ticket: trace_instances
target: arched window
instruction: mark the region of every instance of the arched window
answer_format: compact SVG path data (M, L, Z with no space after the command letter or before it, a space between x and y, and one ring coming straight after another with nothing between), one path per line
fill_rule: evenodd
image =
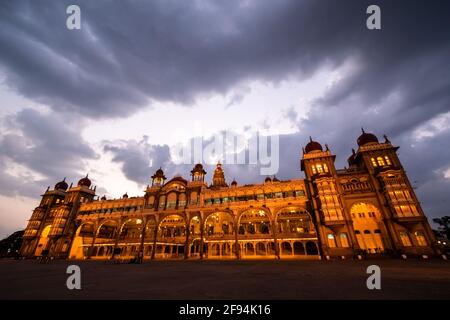
M379 166L385 166L385 163L382 157L377 157L377 162Z
M311 168L314 175L315 174L317 173L316 168L313 164Z
M325 164L323 164L324 172L328 173L329 171L327 165L328 164L323 163Z

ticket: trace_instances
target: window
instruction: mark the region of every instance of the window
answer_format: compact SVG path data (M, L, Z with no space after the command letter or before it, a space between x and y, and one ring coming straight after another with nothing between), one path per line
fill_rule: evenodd
M313 174L316 174L317 173L316 168L313 164L312 168L311 166Z
M375 159L373 158L371 158L372 165L375 167L377 167L377 163Z
M379 166L385 166L385 163L382 157L377 157L377 162Z
M323 173L323 171L324 173L323 168L321 164L317 164L316 166L318 174L319 173Z
M328 168L326 164L323 164L324 172L328 173L329 172Z
M400 237L400 238L402 242L403 246L407 247L412 246L411 241L407 233L405 232L401 232L399 233Z
M341 246L344 247L349 247L349 245L348 238L346 233L341 233L340 236Z
M424 235L422 231L416 231L414 234L418 245L421 246L427 246L427 242Z
M302 190L297 190L296 192L295 190L295 195L298 196L304 196L304 191Z
M385 158L385 161L387 165L391 165L391 162L388 156L383 157Z
M336 247L336 244L334 235L330 233L330 235L329 233L327 237L328 239L328 243L329 247L333 248Z

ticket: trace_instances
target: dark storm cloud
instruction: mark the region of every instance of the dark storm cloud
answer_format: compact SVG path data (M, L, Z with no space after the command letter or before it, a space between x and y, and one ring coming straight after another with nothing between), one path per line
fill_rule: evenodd
M122 164L122 171L127 178L140 184L148 184L150 180L150 176L160 167L166 167L170 165L170 148L166 145L151 145L148 141L148 137L144 136L140 141L132 140L125 140L110 142L105 140L103 149L105 152L109 152L113 154L112 161Z
M446 33L448 29L447 4L440 2L411 4L405 1L379 2L382 8L383 31L368 31L365 26L365 9L369 2L361 1L193 1L122 1L118 4L104 1L78 1L82 11L82 31L69 31L65 27L67 1L14 1L2 3L0 11L0 63L5 71L7 83L24 95L51 105L56 109L73 110L89 116L123 116L131 113L154 99L190 103L201 93L227 91L241 81L251 79L278 81L292 75L305 77L323 64L338 65L351 55L362 56L364 78L360 74L331 97L334 104L350 92L361 90L373 101L383 96L382 92L390 89L392 83L405 79L395 69L409 68L422 62L421 57L426 58L440 53L444 57L448 43ZM446 75L442 69L435 81ZM443 83L440 92L446 91ZM388 75L391 81L383 81Z
M429 215L436 216L446 212L448 205L443 190L448 190L448 179L443 177L442 170L450 166L448 151L442 148L450 138L448 130L416 142L412 134L423 123L450 110L450 25L448 1L375 1L382 9L382 30L370 31L365 28L366 7L374 1L124 1L115 3L100 1L77 1L82 10L82 31L68 31L65 27L65 9L72 1L13 1L0 3L0 70L4 75L5 83L22 95L49 105L63 116L71 111L91 118L128 116L154 100L191 104L200 94L223 93L233 90L247 80L276 82L292 78L305 79L325 65L335 69L348 64L354 67L340 74L341 78L321 98L314 101L308 115L297 115L291 106L279 106L281 112L287 108L286 117L298 123L299 133L280 136L280 179L300 177L299 160L302 145L306 145L309 134L322 143L327 142L337 157L337 167L344 166L362 126L378 135L388 134L393 143L401 146L400 157L418 187L417 191ZM25 143L41 144L51 157L61 156L77 170L82 168L76 159L94 157L92 150L72 129L67 129L74 143L67 142L65 134L56 134L55 127L48 143L45 139L47 127L37 123L47 117L26 113L16 118L16 126L24 131L27 139L12 134L1 139L2 156L49 176L61 175L69 166L53 161L39 148L28 151ZM171 175L181 172L186 178L191 166L176 166L170 159L169 146L156 146L145 140L108 142L103 149L113 154L113 161L121 163L125 175L132 180L144 185L152 172L161 166ZM262 181L257 167L225 165L228 179L235 177L241 183ZM237 90L229 103L238 103L246 93ZM31 129L24 128L23 123L30 123ZM0 163L6 169L6 159Z
M51 113L47 114L31 109L24 109L16 114L8 116L4 121L1 128L2 134L0 140L0 173L1 177L0 194L13 195L17 194L34 197L40 194L44 185L53 184L66 176L71 179L77 179L84 169L85 161L96 157L95 152L80 137L76 126L69 125L73 120L72 116ZM32 169L35 173L30 173L28 169ZM43 178L35 178L36 174Z

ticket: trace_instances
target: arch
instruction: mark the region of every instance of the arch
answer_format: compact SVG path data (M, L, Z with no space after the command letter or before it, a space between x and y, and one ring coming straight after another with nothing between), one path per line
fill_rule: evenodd
M308 237L306 238L316 237L316 232L312 217L306 209L299 207L286 207L279 210L276 215L275 219L275 224L277 229L277 233L280 238L301 238Z
M294 255L305 255L306 253L305 248L302 242L296 241L295 240L293 251L294 251Z
M360 248L368 253L379 253L383 252L385 247L384 243L385 243L383 232L383 225L381 213L377 206L370 202L354 202L350 209L350 214L352 218L354 228L357 241Z
M247 238L251 237L260 238L272 238L271 218L267 211L262 209L247 209L240 214L238 218L238 238Z
M258 242L256 245L256 254L261 256L265 256L267 253L266 244L262 242Z
M51 224L47 225L43 229L39 238L35 252L35 256L44 256L48 255L49 236L48 238L48 236L51 230L52 226Z
M292 255L292 247L290 242L285 241L281 243L281 255Z
M164 258L180 258L184 256L184 252L186 237L186 221L184 216L178 214L166 215L159 223L157 231L157 243L162 245L166 249L162 254Z
M319 253L317 245L315 242L310 241L306 243L306 254L309 255L318 255Z
M235 231L234 232L235 226L235 221L234 217L230 212L224 211L215 212L210 214L205 218L204 222L204 226L205 236L208 238L233 238Z
M255 248L253 243L252 242L249 242L245 243L244 247L245 255L250 256L256 255L255 254Z
M130 218L123 222L122 227L121 225L119 239L122 240L127 239L127 241L139 241L141 237L141 234L143 226L143 220L140 218Z
M73 239L71 249L69 255L69 259L83 259L87 257L89 248L92 244L93 238L97 231L94 222L90 221L85 221L87 222L82 222L80 226L76 229L75 235Z

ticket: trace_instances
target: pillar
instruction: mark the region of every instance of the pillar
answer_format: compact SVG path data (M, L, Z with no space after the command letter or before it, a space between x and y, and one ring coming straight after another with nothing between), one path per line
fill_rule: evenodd
M190 247L189 244L189 240L190 230L189 225L190 225L188 217L186 217L186 221L187 220L185 232L186 236L185 246L184 253L184 260L187 260L189 256Z
M147 221L146 219L143 219L142 225L141 238L138 254L138 263L142 263L144 259L144 244L145 236Z
M151 260L153 260L155 259L157 243L158 224L155 220L155 227L153 241L152 251L151 256Z

